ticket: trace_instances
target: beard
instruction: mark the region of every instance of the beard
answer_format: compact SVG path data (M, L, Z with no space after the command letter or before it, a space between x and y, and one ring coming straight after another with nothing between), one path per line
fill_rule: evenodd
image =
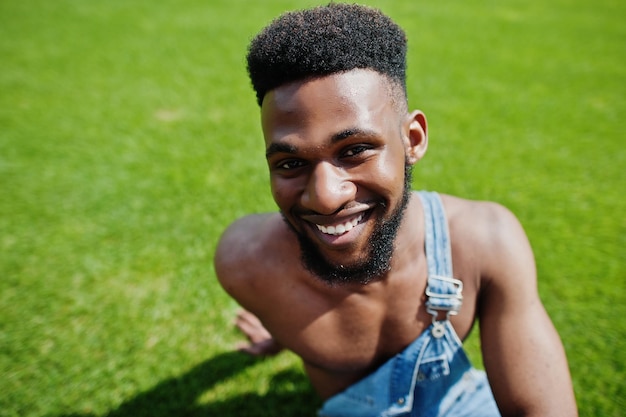
M302 264L306 269L322 280L331 285L353 283L366 284L381 277L391 270L391 263L396 237L411 195L412 171L412 165L405 164L405 174L403 194L398 205L387 219L380 218L376 220L373 232L369 238L365 256L358 261L350 265L332 263L327 260L308 236L299 232L283 217L286 222L297 237L300 245ZM388 204L382 203L381 207L385 208Z

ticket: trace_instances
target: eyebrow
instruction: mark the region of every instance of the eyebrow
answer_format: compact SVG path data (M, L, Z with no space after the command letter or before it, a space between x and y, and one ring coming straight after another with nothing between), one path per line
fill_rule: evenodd
M279 153L296 154L297 152L297 147L289 144L283 143L272 143L266 150L266 158L270 159L269 158L275 154Z
M366 129L356 128L349 128L335 134L330 139L330 143L335 144L353 136L357 136L374 137L379 135L375 131ZM298 150L297 146L285 143L272 143L266 150L266 158L269 158L275 154L279 153L296 154Z
M372 137L377 136L376 132L370 130L358 128L350 128L336 134L331 137L331 143L334 144L351 137L356 136Z

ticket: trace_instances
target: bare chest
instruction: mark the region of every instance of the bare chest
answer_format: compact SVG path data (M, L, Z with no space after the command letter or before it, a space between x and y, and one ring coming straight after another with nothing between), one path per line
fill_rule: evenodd
M278 297L275 312L284 311L264 321L269 330L279 342L302 358L312 383L322 397L330 396L369 374L387 360L403 350L430 325L432 318L425 310L426 271L423 273L395 283L370 288L366 291L348 293L335 297L327 297L314 291L291 291L290 301L285 304L278 303L279 299L284 301L287 297ZM453 319L453 325L462 339L471 329L474 313L472 297L466 297L461 314Z
M375 302L366 303L365 300L345 300L341 305L320 314L311 314L307 320L293 320L290 326L281 325L273 334L284 346L297 354L303 361L306 370L313 385L323 398L340 391L368 374L411 343L423 330L428 324L428 318L422 321L416 308L404 315L399 314L391 314Z

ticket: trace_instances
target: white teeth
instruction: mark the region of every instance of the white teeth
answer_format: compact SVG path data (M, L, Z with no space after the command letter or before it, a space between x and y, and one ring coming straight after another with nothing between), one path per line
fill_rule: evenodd
M336 236L341 235L353 229L363 218L363 213L356 218L350 221L344 222L346 223L330 226L316 225L319 230L323 233Z

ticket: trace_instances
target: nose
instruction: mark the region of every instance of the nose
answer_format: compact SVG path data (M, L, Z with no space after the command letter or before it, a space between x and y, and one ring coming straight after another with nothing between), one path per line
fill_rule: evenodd
M345 170L328 162L319 162L313 169L301 198L301 204L306 208L320 214L329 215L336 212L349 202L355 200L356 189L356 185L350 180L349 175Z

